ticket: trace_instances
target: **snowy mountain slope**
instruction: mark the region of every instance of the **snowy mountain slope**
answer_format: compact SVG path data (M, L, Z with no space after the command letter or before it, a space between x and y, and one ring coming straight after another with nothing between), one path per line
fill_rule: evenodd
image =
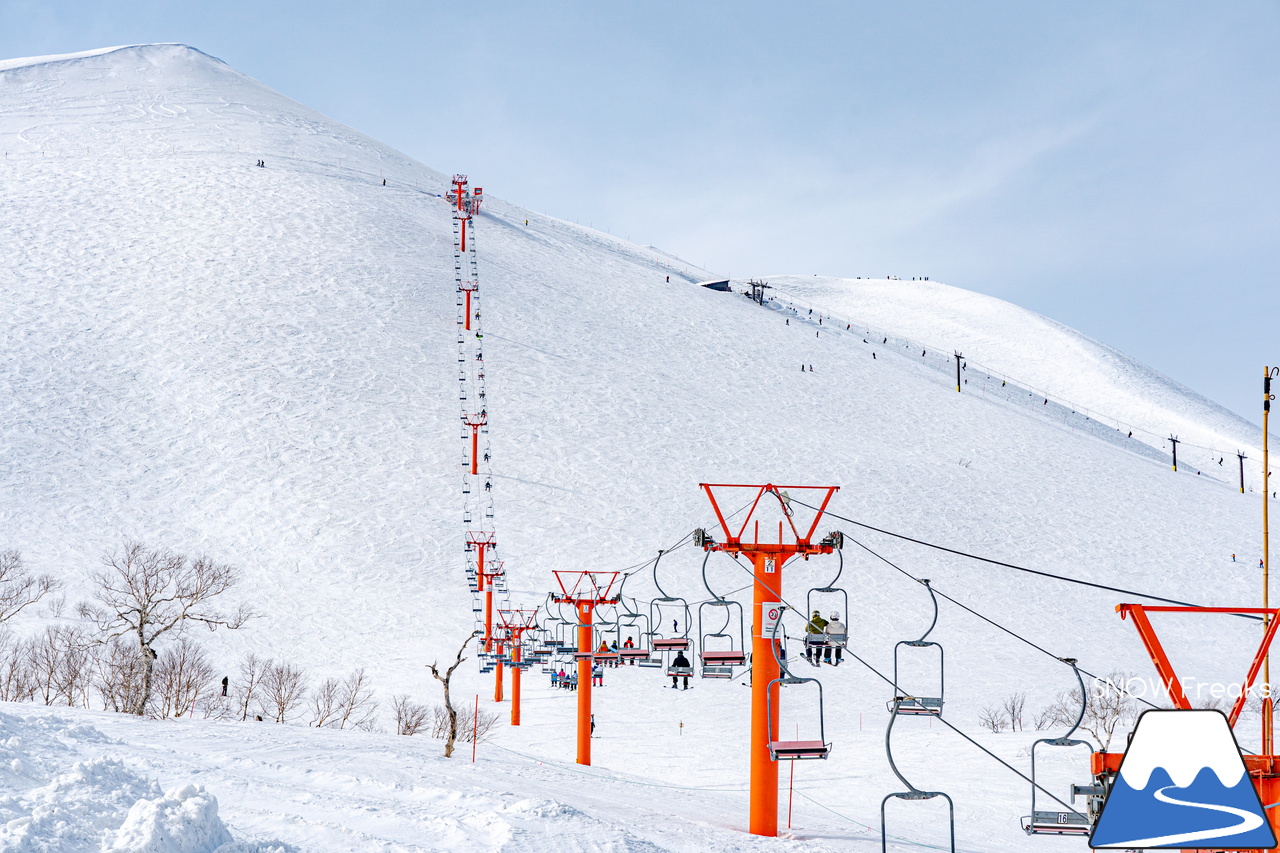
M201 638L225 668L244 650L288 656L321 677L366 665L381 691L435 696L421 665L451 655L472 620L464 586L450 225L439 174L288 100L201 53L180 46L145 46L0 71L0 147L6 151L0 226L8 251L0 275L0 547L20 549L34 568L66 576L74 602L103 551L127 536L226 559L247 571L240 593L265 615L247 630ZM659 253L491 200L478 225L500 550L519 600L538 604L556 568L632 566L712 520L699 481L841 484L835 512L943 544L1050 571L1203 603L1255 603L1257 498L1191 477L998 401L954 393L946 376L758 308L739 297L694 287ZM687 695L661 689L653 672L613 672L600 696L598 769L641 772L656 784L708 786L745 778L746 691L737 683L704 683ZM830 521L899 565L1091 671L1150 670L1136 636L1112 611L1118 595L1066 586L916 548ZM796 774L814 800L870 825L883 794L899 789L882 756L885 685L852 662L823 673L834 759ZM1013 819L1026 810L1025 785L963 743L920 722L900 729L904 773L956 795L962 845L985 850L1029 850ZM973 731L981 708L1018 689L1038 704L1071 685L1069 670L946 604L935 637L946 644L948 716ZM850 545L844 576L857 652L886 672L895 642L923 632L931 612L922 588ZM1186 620L1168 630L1174 660L1204 678L1236 679L1255 633L1248 624ZM571 756L572 698L530 678L524 726L498 733L501 745L537 756ZM701 600L700 556L687 547L662 561L664 587ZM787 593L797 601L836 573L832 559L789 567ZM708 568L718 593L746 583L735 564L717 557ZM989 737L1005 758L1023 765L1025 739ZM459 691L489 695L491 682L466 667ZM904 832L937 842L938 824L906 818ZM1081 841L1035 841L1036 849L1084 849ZM929 313L918 306L896 320L905 329ZM627 594L653 593L650 580L634 577Z
M1157 440L1174 433L1187 443L1232 454L1238 449L1260 459L1260 433L1256 426L1123 353L1048 318L996 298L931 281L904 281L896 279L846 279L784 275L767 278L783 298L794 296L804 302L920 342L948 354L959 349L975 364L1012 376L1017 381L1126 423Z

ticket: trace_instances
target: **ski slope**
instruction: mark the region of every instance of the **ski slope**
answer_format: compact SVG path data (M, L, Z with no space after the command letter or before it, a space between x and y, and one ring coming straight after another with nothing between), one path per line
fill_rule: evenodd
M365 666L384 697L403 692L436 701L424 663L451 658L473 618L464 584L451 227L441 174L298 104L197 50L179 45L145 45L0 64L0 231L6 243L0 285L0 546L65 579L70 605L83 598L102 554L128 537L237 564L247 576L235 594L263 614L246 629L199 638L227 673L244 651L288 657L317 679ZM1174 475L1167 464L999 400L955 392L950 378L897 353L694 284L711 274L611 236L505 204L493 186L478 225L498 539L516 603L540 604L557 568L629 568L714 520L698 482L839 484L832 511L869 524L1033 568L1204 604L1256 604L1258 496L1205 477ZM233 838L327 850L525 850L548 827L565 849L664 850L877 849L879 799L900 786L883 757L886 684L853 661L822 672L833 758L796 769L796 846L744 836L748 697L740 679L671 692L652 671L611 671L596 700L601 732L590 776L572 765L573 697L528 678L522 727L500 729L475 768L435 759L436 741L231 724L152 724L81 711L7 706L5 714L94 727L112 741L79 743L76 760L109 753L169 787L203 783ZM893 643L920 635L932 615L923 589L851 542L855 540L1002 624L1094 672L1151 670L1134 631L1113 613L1119 597L929 551L831 520L850 537L842 582L850 595L851 648L882 672L891 670ZM1073 331L972 293L961 313L958 288L867 285L773 278L798 297L941 346L981 349L983 363L1063 387L1133 421L1180 413L1183 432L1244 439L1231 415ZM1027 839L1015 822L1028 808L1027 785L954 735L916 720L895 729L895 757L912 782L953 795L962 850L1085 850L1081 839ZM947 647L947 719L976 734L981 708L1019 690L1035 708L1074 684L1069 669L946 603L933 636ZM1204 679L1233 681L1245 670L1257 632L1236 620L1170 622L1166 640L1176 664ZM943 843L937 802L894 805L896 851ZM662 585L693 601L705 599L700 555L687 546L661 561ZM788 566L788 600L835 576L834 558ZM1024 771L1031 733L981 735L981 741ZM721 595L747 582L732 560L712 558L708 580ZM465 665L457 692L491 705L492 681ZM789 703L785 726L812 723L812 707ZM651 578L634 576L627 595L656 595ZM23 632L56 617L48 607L14 627ZM462 829L430 822L442 802ZM1080 764L1050 784L1085 781ZM10 776L6 793L41 782Z

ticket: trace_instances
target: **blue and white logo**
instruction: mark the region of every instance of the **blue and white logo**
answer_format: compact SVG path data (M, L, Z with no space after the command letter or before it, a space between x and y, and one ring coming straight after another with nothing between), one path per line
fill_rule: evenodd
M1226 716L1215 710L1154 710L1143 713L1089 843L1092 848L1175 848L1220 850L1224 847L1268 849L1278 844L1250 778Z

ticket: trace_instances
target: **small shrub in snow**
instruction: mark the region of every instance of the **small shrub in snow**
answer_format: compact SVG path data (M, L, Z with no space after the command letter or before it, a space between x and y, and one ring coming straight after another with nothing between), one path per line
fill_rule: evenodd
M432 710L426 705L412 701L407 695L402 694L391 697L392 709L395 720L396 733L400 735L412 736L417 734L425 728L428 718L432 716Z
M354 671L343 680L328 678L314 690L308 703L312 718L309 725L316 727L368 730L374 726L378 704L362 667Z

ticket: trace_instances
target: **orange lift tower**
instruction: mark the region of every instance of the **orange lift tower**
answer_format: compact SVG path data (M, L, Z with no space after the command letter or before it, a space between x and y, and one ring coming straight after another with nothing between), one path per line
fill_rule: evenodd
M593 617L596 606L618 603L619 597L609 595L620 572L553 571L562 594L551 593L553 602L573 604L577 615L578 647L576 654L578 672L577 763L590 766L591 762L591 717L593 649Z
M466 535L466 551L477 551L476 590L485 594L485 624L483 638L484 652L492 652L496 639L494 635L493 618L494 613L493 598L495 582L503 576L502 563L496 563L486 568L486 550L496 549L496 533L489 531L469 531ZM500 663L495 667L496 678L495 701L502 701L503 668Z
M478 465L479 458L478 447L478 437L480 430L487 426L487 410L483 410L477 414L466 414L463 419L465 424L471 431L471 442L470 473L477 476L479 472Z
M447 193L446 198L454 206L452 214L458 225L457 251L460 255L467 253L467 225L475 214L479 212L483 198L483 190L479 186L469 191L467 175L455 174L452 178L453 189ZM465 319L465 330L471 330L472 302L472 293L478 289L478 280L474 275L468 280L461 279L461 267L459 262L458 269L459 277L458 288L465 293L466 304Z
M783 564L797 555L806 560L813 554L831 554L836 546L832 536L815 543L812 539L828 503L839 487L701 484L713 507L724 538L718 543L701 530L695 532L694 543L707 551L718 550L735 556L739 553L750 559L755 580L752 625L752 709L750 743L750 803L749 832L763 836L776 836L778 819L778 766L770 753L770 733L778 730L780 701L778 684L779 664L765 629L769 611L780 612ZM731 527L717 497L717 490L722 497L731 492L748 495L749 508L739 527ZM793 492L813 496L806 502L818 507L810 523L797 526L794 511L791 499ZM773 524L777 519L776 540Z
M511 650L512 692L511 726L519 726L521 719L521 676L523 670L529 665L523 661L522 635L539 627L536 621L538 608L532 610L520 609L498 609L499 620Z

